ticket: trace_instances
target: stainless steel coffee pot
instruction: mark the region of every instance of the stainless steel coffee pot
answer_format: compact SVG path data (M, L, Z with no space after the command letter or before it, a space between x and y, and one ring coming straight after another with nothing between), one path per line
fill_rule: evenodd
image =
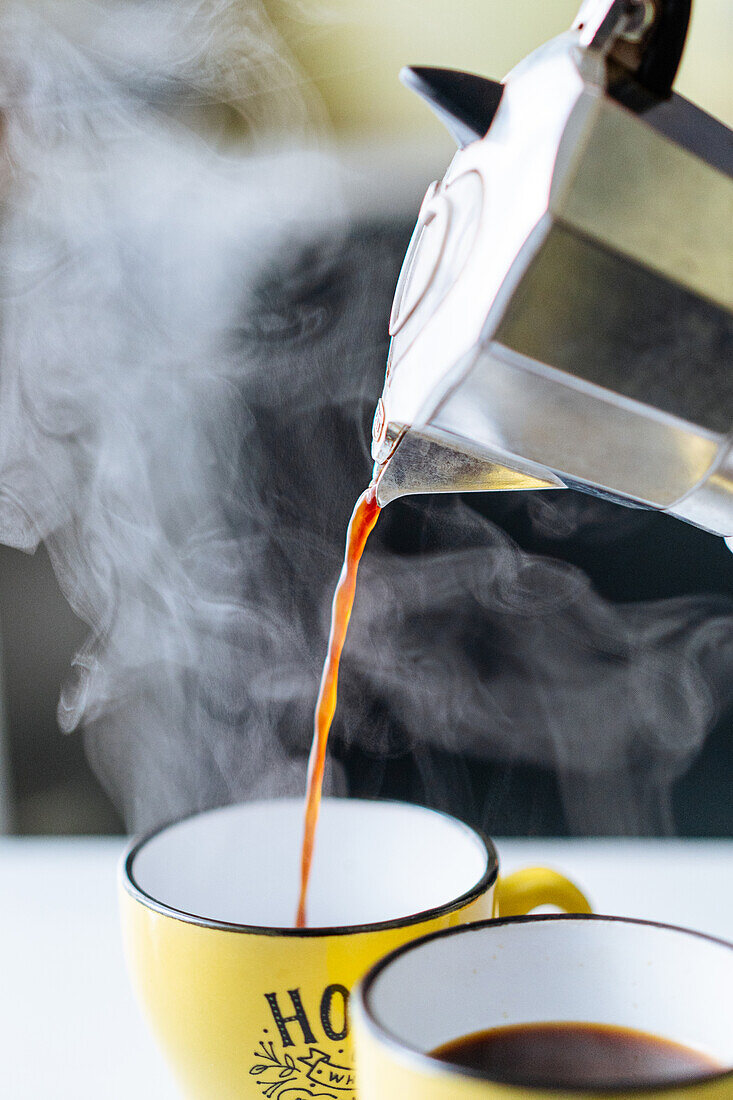
M391 344L385 382L373 425L373 457L379 468L379 503L411 493L575 487L626 503L664 511L725 537L733 534L733 132L671 90L688 28L691 0L587 0L571 30L546 44L518 65L502 83L460 72L412 67L401 74L405 83L424 97L453 133L459 148L443 180L428 188L398 282L390 322Z

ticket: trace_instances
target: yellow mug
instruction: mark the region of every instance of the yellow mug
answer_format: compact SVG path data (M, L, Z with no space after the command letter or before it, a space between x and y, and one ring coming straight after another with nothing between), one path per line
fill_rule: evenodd
M360 1100L557 1100L561 1097L592 1100L731 1100L733 1089L733 945L683 928L609 916L525 916L486 922L438 933L402 947L374 966L355 991L352 1003ZM445 1063L428 1053L455 1041L493 1028L540 1023L592 1023L635 1030L691 1048L700 1057L695 1076L623 1086L617 1082L585 1088L522 1083L521 1070L491 1080L490 1074Z
M322 807L309 901L310 928L294 929L304 806L301 801L287 799L230 806L194 815L133 843L123 859L120 891L123 934L129 971L148 1021L186 1096L200 1100L355 1100L353 1061L347 1004L351 988L370 966L389 951L421 935L493 915L495 904L530 907L546 903L569 909L588 907L583 895L563 877L549 870L525 871L497 885L498 861L494 845L464 824L444 814L410 804L326 798Z

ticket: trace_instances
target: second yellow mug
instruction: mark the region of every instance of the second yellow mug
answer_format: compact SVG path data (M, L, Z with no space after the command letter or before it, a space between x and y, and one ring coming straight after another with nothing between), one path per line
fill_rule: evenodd
M353 1009L360 1100L643 1100L731 1100L733 1092L733 945L693 931L639 920L585 914L520 917L488 921L431 935L402 947L374 966L355 991ZM581 1067L592 1070L587 1083L569 1086L557 1080L558 1058L550 1070L536 1047L522 1059L504 1062L504 1069L493 1072L480 1065L451 1064L430 1054L465 1037L522 1029L532 1024L579 1028L622 1029L652 1042L644 1057L636 1046L633 1082L604 1081L588 1049L574 1048ZM692 1057L667 1061L658 1053L670 1044L680 1046ZM560 1070L572 1068L573 1056L566 1047Z
M498 858L492 843L456 819L418 806L393 802L329 799L323 802L311 885L308 929L294 929L303 813L301 800L287 799L236 805L196 814L131 844L121 870L121 912L126 955L133 983L151 1027L186 1096L206 1100L355 1100L352 1045L349 1030L348 998L353 985L381 956L420 936L491 916L496 912L513 913L549 903L570 911L588 911L586 899L568 880L548 869L530 869L498 881Z

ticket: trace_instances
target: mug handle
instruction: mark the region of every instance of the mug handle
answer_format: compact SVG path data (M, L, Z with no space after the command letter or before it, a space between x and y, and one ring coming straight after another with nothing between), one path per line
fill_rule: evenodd
M498 880L494 897L494 917L506 917L524 915L541 905L553 905L567 913L591 913L592 909L587 899L577 886L564 876L552 869L541 867L532 867L522 869Z

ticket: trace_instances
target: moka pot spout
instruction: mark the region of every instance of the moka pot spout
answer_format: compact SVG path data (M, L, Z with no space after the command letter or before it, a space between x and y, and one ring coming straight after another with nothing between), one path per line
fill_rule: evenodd
M400 496L438 492L511 491L565 487L557 478L540 478L521 470L511 468L469 449L459 441L446 438L438 440L407 429L400 438L389 457L381 464L375 464L378 504L383 507Z

